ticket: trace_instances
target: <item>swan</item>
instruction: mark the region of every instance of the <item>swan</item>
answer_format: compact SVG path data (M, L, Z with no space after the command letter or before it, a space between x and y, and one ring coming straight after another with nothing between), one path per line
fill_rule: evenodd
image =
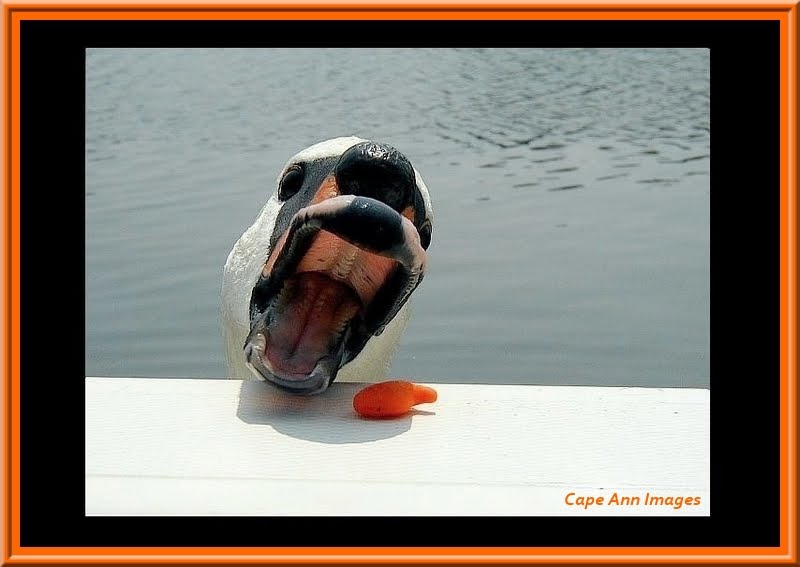
M407 157L390 145L352 136L329 139L310 146L290 158L277 177L276 188L251 225L236 242L228 255L223 272L221 315L229 378L264 380L282 390L305 395L323 392L337 377L349 381L383 381L409 317L409 298L423 280L432 231L433 213L428 187Z

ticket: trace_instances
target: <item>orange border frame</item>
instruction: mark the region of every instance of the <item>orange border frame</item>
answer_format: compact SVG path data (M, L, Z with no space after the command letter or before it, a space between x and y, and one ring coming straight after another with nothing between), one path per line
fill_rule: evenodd
M36 0L2 0L3 127L3 183L1 249L3 258L2 301L2 346L3 370L2 469L0 557L2 564L91 563L378 563L663 563L681 561L700 563L798 563L797 550L797 212L797 180L798 0L707 0L699 3L691 0L618 0L610 3L597 0L500 0L492 4L491 0L392 0L378 3L367 0L318 0L280 1L238 0L230 3L209 1L109 0L58 1ZM37 19L66 20L73 19L122 20L135 18L159 20L244 19L487 19L657 20L661 19L710 20L764 19L780 22L780 422L780 547L772 548L313 548L24 548L20 546L19 457L20 444L19 397L19 270L20 266L19 199L20 21Z

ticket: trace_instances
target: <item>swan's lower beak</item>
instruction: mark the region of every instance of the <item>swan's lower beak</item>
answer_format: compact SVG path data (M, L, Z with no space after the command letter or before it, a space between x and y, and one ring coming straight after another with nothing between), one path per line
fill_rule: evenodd
M421 245L419 232L408 218L381 201L366 196L336 195L299 210L271 253L253 290L250 305L250 331L244 346L244 353L249 367L258 378L266 380L283 389L302 394L313 394L325 390L334 380L340 368L358 355L372 336L379 335L409 298L424 277L426 253Z

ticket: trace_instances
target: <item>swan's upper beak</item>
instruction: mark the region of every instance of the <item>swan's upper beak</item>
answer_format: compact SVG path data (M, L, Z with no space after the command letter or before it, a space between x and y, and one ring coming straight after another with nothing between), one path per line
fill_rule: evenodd
M306 204L294 213L272 249L252 293L250 304L250 332L243 348L248 365L255 374L283 389L302 394L319 393L327 388L343 365L357 357L370 338L381 333L423 279L430 229L415 181L413 168L404 156L389 146L365 142L346 150L320 184L294 196L296 208L298 199L304 199Z

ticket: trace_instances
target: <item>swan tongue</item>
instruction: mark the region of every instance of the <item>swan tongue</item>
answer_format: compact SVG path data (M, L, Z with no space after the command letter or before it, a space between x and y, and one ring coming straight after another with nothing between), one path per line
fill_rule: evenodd
M319 360L329 354L346 326L358 312L360 304L352 290L347 286L318 273L309 272L290 278L286 283L280 297L274 304L273 317L265 332L267 338L265 354L273 370L284 376L307 376L312 372Z

